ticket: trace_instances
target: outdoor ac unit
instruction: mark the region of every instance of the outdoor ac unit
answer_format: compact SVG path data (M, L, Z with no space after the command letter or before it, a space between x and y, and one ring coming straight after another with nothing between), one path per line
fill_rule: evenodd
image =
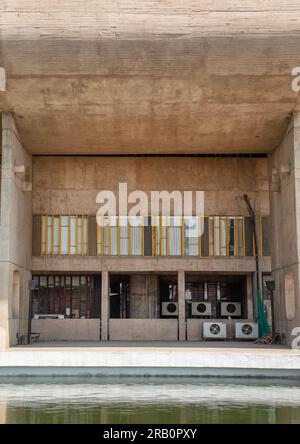
M235 325L235 335L236 339L257 339L259 335L258 332L258 324L254 322L237 322Z
M203 325L203 338L208 339L225 339L227 335L227 331L226 324L221 322L204 322Z
M171 302L162 302L162 315L165 316L177 316L178 314L178 304L179 303L170 301Z
M241 303L237 302L221 302L221 316L241 316Z
M212 312L212 307L210 302L192 302L192 315L195 316L211 316Z

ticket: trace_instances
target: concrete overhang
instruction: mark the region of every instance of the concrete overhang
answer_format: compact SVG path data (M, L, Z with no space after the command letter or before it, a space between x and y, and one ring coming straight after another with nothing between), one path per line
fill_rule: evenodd
M0 92L0 111L13 111L20 136L28 150L33 153L83 154L152 153L207 153L270 152L280 143L292 112L300 109L299 93L292 90L292 69L300 65L300 1L261 0L199 1L90 0L83 2L79 0L43 0L2 0L0 6L0 65L6 69L6 92Z

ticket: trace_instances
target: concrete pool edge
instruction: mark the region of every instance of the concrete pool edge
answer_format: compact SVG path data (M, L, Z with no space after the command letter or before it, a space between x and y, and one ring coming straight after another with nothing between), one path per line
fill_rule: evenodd
M267 378L283 378L300 379L300 369L296 370L282 369L268 369L254 368L250 369L240 368L185 368L181 367L173 368L151 367L0 367L0 377L50 377L75 377L86 377L99 376L108 377L112 376L125 377L160 377L164 376L185 377L210 377Z
M82 347L66 348L53 346L44 347L17 347L4 350L0 350L0 376L41 376L45 375L50 376L108 375L124 376L215 376L278 377L295 377L300 378L300 350L270 348L204 348L138 347Z

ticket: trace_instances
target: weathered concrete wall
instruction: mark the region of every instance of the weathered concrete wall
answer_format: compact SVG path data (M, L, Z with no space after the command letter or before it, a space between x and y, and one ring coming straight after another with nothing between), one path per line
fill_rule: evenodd
M177 319L109 319L109 339L113 340L178 340L178 323Z
M1 0L0 7L1 41L0 61L7 71L7 91L0 105L0 109L13 109L23 139L32 152L56 153L135 152L234 152L271 151L280 141L286 128L288 115L295 107L298 94L291 89L291 69L300 65L300 8L298 0L232 0L228 1L210 0L159 1L155 0L63 0Z
M130 291L130 318L137 319L158 318L158 275L152 275L136 274L134 275L130 275L130 281L129 285Z
M295 113L282 143L274 152L270 159L270 184L271 188L270 195L271 219L271 242L272 268L276 286L275 293L275 329L288 336L286 341L290 342L292 328L300 326L300 229L300 113Z
M262 158L256 159L234 158L230 159L218 158L125 158L53 157L33 157L33 214L50 213L76 213L95 214L97 209L96 198L98 192L104 190L110 190L118 192L118 184L125 181L128 185L128 193L134 190L143 190L149 195L151 190L180 190L199 190L205 192L205 210L207 214L242 215L248 215L242 196L247 191L258 214L265 215L269 214L269 203L268 164L267 159Z
M22 146L11 114L5 112L2 116L2 139L3 143L2 150L1 205L0 234L0 347L5 347L16 342L16 331L26 331L28 314L28 282L30 278L32 233L32 217L31 192L23 191L24 176L15 174L15 167L22 165L31 169L31 157ZM14 285L14 272L19 272L20 284L19 295L16 295Z
M38 320L32 319L32 332L40 333L40 341L78 341L82 340L99 341L100 339L100 319L94 319L40 319Z

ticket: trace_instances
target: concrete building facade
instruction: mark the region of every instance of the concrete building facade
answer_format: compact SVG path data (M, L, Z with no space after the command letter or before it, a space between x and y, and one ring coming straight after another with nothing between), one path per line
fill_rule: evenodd
M2 338L6 337L6 345L16 343L16 333L26 334L28 326L29 279L36 279L37 287L32 296L34 300L32 331L39 332L42 340L137 340L201 340L204 320L220 319L228 325L228 338L234 339L234 319L255 320L255 260L247 210L243 197L244 192L248 194L255 209L259 229L261 273L268 277L272 271L268 244L269 230L263 224L269 220L270 182L268 176L269 159L265 157L147 157L31 156L23 149L11 114L3 113L3 130L1 222L2 266L1 280L4 308ZM113 241L113 227L105 234L105 229L97 226L95 217L99 204L95 201L99 190L112 190L117 194L120 181L128 184L128 191L142 190L150 195L151 190L202 190L205 194L205 226L203 234L197 240L196 251L187 248L185 236L178 238L184 244L172 250L176 238L160 238L158 252L151 233L151 251L146 252L146 227L140 228L143 233L140 245L131 245L132 250L121 251L122 240ZM215 316L211 312L203 315L191 312L192 304L198 301L220 305L224 301L234 301L241 304L241 312L231 320L229 314L225 315L215 305ZM173 317L163 312L163 304L170 299L179 305ZM66 299L65 293L69 287L72 294L81 299L74 308ZM86 306L88 296L92 299L89 315ZM67 238L65 246L63 241L65 218ZM234 235L230 235L230 223L233 223ZM191 300L187 300L187 290L192 293ZM73 226L75 239L73 244L71 231ZM115 227L118 236L123 228Z
M167 2L116 2L90 2L90 14L80 1L46 2L42 10L36 1L28 0L25 5L15 0L0 7L3 17L0 53L0 65L6 69L6 91L0 91L1 133L0 306L0 347L5 348L17 344L17 336L27 335L28 325L45 341L66 340L168 340L191 341L203 340L203 324L209 322L226 325L226 339L235 339L236 322L257 320L257 275L251 223L243 195L247 194L255 211L259 254L259 281L263 289L269 320L285 342L291 343L293 328L300 326L299 232L298 181L300 130L299 94L291 88L293 66L300 66L299 37L300 10L296 2L260 2L259 14L251 2L234 2L220 11L217 2L183 2L176 8ZM160 216L158 228L149 209L146 227L121 227L118 213L108 229L96 224L97 194L104 189L118 194L119 183L127 183L128 193L139 189L150 198L151 191L204 191L204 229L192 242L188 239L184 227L163 227ZM267 280L275 280L273 312L266 284ZM36 288L28 290L32 280Z

